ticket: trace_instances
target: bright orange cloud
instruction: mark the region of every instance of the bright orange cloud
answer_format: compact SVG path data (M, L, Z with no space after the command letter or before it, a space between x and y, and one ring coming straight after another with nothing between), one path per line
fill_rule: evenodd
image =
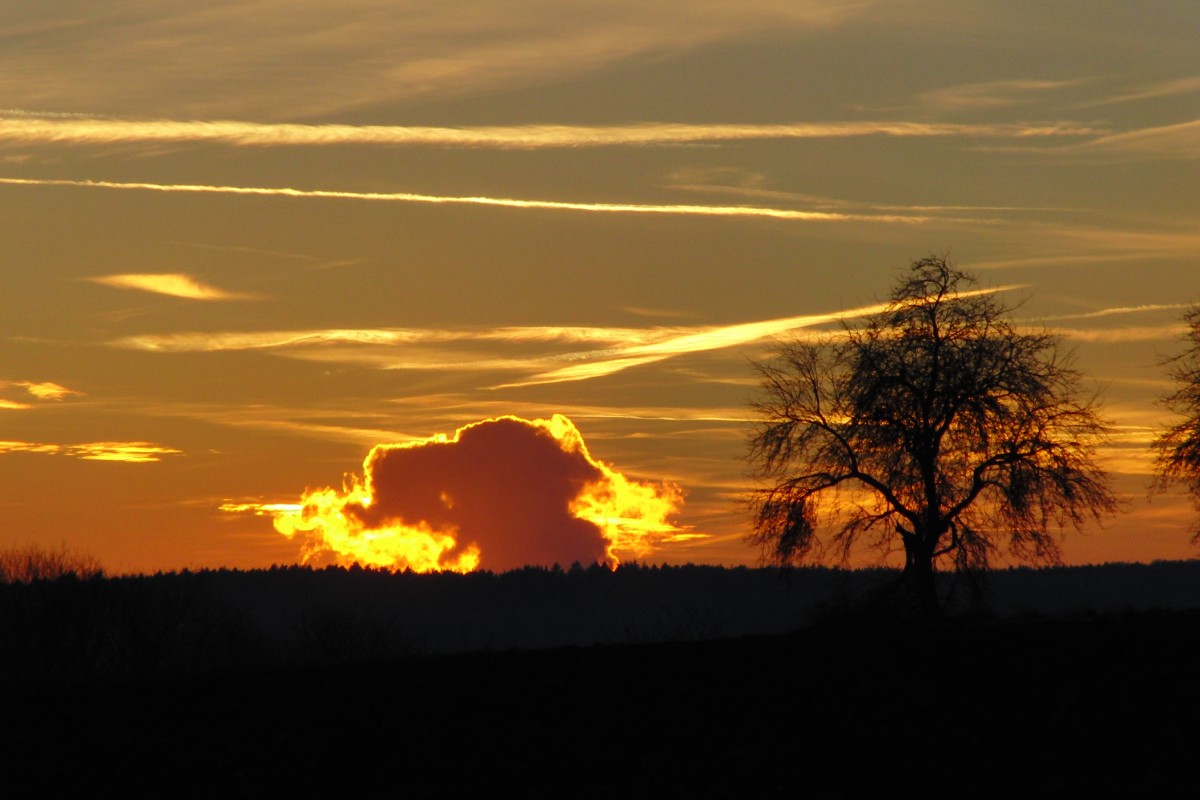
M131 463L150 463L160 461L163 455L179 455L183 451L147 442L97 442L69 445L15 441L0 441L0 454L16 452L27 452L63 455L93 461L115 461Z
M16 452L57 453L61 449L59 445L18 441L0 441L0 454Z
M670 521L682 500L682 492L672 485L637 482L591 456L578 429L563 415L546 420L507 416L481 421L458 429L453 436L437 435L410 443L377 445L364 460L363 476L349 475L341 492L330 488L306 491L299 511L275 505L275 527L281 534L304 541L303 559L330 556L340 562L422 571L510 570L528 565L615 563L622 557L643 555L658 543L681 533ZM258 510L242 504L225 510Z
M84 444L72 445L66 448L67 454L86 460L107 461L116 461L132 463L148 463L160 461L163 455L178 455L182 452L176 449L146 442L94 442Z

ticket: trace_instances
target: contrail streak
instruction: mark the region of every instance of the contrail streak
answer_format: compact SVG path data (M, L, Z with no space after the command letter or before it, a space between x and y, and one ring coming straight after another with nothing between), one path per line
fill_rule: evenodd
M861 137L866 136L913 137L1030 138L1104 135L1109 131L1064 121L1035 125L1009 124L935 124L899 121L864 121L780 124L713 124L647 123L606 126L545 125L464 127L320 125L231 121L132 120L49 116L11 110L0 112L0 140L44 143L101 144L144 142L216 142L241 146L317 146L340 145L426 146L515 149L664 145L703 142Z
M926 223L939 218L911 215L872 215L806 211L754 206L719 206L675 204L590 203L469 196L447 196L406 193L351 192L326 190L305 190L282 187L251 187L190 184L166 184L80 180L0 178L0 185L29 186L50 186L187 193L200 193L358 200L450 205L472 205L527 209L559 210L592 212L718 216L744 216L807 221L865 221L908 224Z
M662 341L613 349L592 360L537 374L527 379L500 385L494 388L507 388L584 380L614 374L633 367L665 360L674 356L720 349L749 344L800 329L836 321L861 317L879 313L890 307L891 303L878 303L833 313L810 315L722 326L678 335ZM1020 288L1016 284L988 289L981 289L958 293L959 299Z

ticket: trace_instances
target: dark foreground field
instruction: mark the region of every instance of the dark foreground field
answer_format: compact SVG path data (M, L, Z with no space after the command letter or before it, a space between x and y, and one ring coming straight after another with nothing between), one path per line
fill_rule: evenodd
M1131 606L1121 609L980 616L930 624L903 623L849 607L824 606L790 633L698 636L538 648L512 647L443 653L395 652L339 658L280 651L187 664L142 661L72 669L8 674L0 684L5 782L34 789L6 796L63 796L69 792L131 797L261 797L281 791L293 796L405 797L516 796L591 797L856 797L925 790L964 796L1136 793L1158 797L1195 776L1200 705L1200 615L1193 609ZM212 647L232 647L215 637Z

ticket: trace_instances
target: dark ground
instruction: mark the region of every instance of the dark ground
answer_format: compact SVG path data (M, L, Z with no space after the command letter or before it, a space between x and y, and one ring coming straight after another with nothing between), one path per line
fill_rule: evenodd
M857 617L831 618L790 635L397 657L357 662L300 663L180 672L29 678L0 682L5 784L32 787L7 796L207 797L319 796L374 797L550 796L567 798L770 797L870 797L897 792L963 796L1162 796L1195 780L1200 706L1200 614L1190 611L1132 611L1071 617L905 624Z
M874 796L899 790L972 796L1134 793L1160 795L1193 778L1200 742L1200 563L1178 562L1044 570L1006 570L987 576L982 614L958 586L942 586L960 601L947 621L906 622L886 603L866 603L894 575L809 568L792 573L711 567L525 570L499 575L396 575L365 570L279 568L0 584L0 748L9 796L232 797L270 796L447 797L481 794L583 798Z

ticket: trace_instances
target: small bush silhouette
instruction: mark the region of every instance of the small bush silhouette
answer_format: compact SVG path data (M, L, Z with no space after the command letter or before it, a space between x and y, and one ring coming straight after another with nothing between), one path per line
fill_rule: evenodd
M0 550L0 583L30 583L41 580L56 580L66 577L85 579L104 576L104 571L98 559L89 554L72 551L62 544L54 548L46 548L37 543Z

